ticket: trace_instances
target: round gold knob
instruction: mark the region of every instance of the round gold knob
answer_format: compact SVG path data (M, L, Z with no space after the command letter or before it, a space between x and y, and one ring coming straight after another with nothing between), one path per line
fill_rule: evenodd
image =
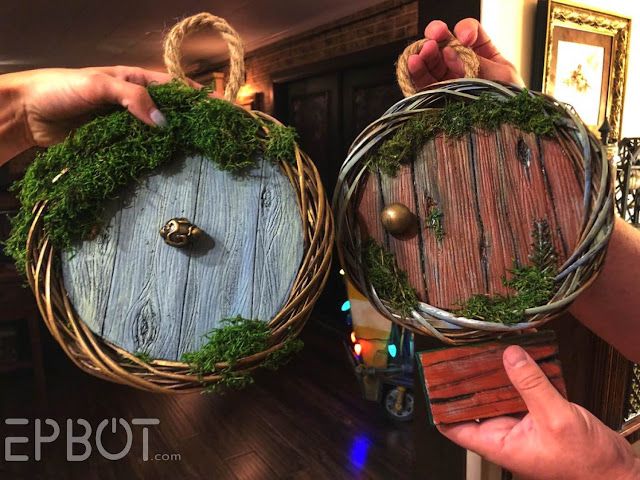
M401 235L409 232L416 224L417 219L414 213L411 212L407 206L401 203L393 203L386 206L381 213L381 221L385 229L391 234L395 236Z
M203 231L185 218L173 218L166 222L164 226L160 229L160 233L166 244L176 247L183 247L188 245L200 236L202 235Z

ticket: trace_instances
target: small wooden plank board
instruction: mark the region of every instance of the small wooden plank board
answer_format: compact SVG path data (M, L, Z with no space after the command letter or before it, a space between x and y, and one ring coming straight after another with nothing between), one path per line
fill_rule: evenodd
M509 380L503 365L502 356L505 349L510 345L520 345L532 356L559 392L566 397L566 389L558 356L558 348L553 331L543 331L538 333L510 337L490 342L418 352L416 356L427 399L429 419L432 425L447 424L526 412L527 408L520 396Z

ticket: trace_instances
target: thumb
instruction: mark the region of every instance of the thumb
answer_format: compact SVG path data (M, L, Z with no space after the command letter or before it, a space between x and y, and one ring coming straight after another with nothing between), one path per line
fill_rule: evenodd
M568 406L567 402L551 383L545 374L538 365L528 354L524 349L516 345L507 347L503 355L503 363L510 380L521 396L532 416L546 422Z

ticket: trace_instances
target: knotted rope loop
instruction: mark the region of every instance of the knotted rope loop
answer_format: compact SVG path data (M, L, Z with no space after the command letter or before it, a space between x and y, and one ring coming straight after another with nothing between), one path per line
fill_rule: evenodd
M181 64L182 57L181 46L184 39L187 35L208 27L217 30L228 45L230 57L230 67L224 95L225 99L231 102L235 101L238 91L245 80L244 53L244 46L237 32L222 18L203 12L184 19L173 26L164 39L164 62L169 74L187 84L187 79Z

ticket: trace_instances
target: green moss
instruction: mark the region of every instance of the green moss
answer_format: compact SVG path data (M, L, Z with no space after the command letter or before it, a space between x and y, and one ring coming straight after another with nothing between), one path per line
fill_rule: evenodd
M545 220L535 221L532 233L533 239L531 246L532 252L529 257L533 264L528 266L516 266L508 272L512 275L510 279L503 278L503 284L513 290L513 294L492 296L477 294L464 301L457 313L465 317L506 324L512 324L526 321L524 310L546 304L552 297L555 291L556 256L552 243L548 224Z
M401 164L409 162L414 158L416 151L430 139L441 133L451 137L459 137L469 132L474 128L493 130L506 123L512 124L524 131L542 135L550 135L559 117L557 113L549 113L542 98L531 95L525 90L519 94L506 100L485 93L476 100L468 102L449 102L441 109L434 109L414 115L401 126L393 135L388 138L368 158L368 167L373 170L377 169L388 175L395 176Z
M146 363L149 363L153 361L153 357L148 353L143 351L139 351L134 353L134 356Z
M440 242L442 241L445 235L443 224L443 219L444 215L442 211L436 206L432 206L429 210L428 215L426 220L426 224L427 228L432 230L437 241Z
M406 163L412 159L418 149L429 139L435 136L437 132L436 127L438 123L439 115L433 112L426 112L414 115L399 128L396 132L381 143L377 150L373 151L367 160L367 166L371 171L379 170L385 174L391 176L396 175L402 163Z
M478 294L471 297L464 303L457 313L465 317L506 324L511 324L526 321L524 310L546 304L553 294L554 290L554 277L547 272L535 266L516 267L509 272L513 276L509 279L503 279L503 284L516 292L511 295L499 295L491 296Z
M293 159L295 154L294 151L295 142L297 141L297 134L294 128L281 125L274 124L269 127L269 136L266 143L265 150L265 155L272 160L277 161L285 161Z
M225 389L230 389L242 388L254 382L249 374L232 372L232 369L239 359L267 350L270 346L269 340L270 328L267 322L246 319L238 317L222 320L222 327L211 332L206 335L207 342L197 351L184 353L181 360L189 364L191 373L203 376L214 373L221 374L223 378L220 382L204 386L206 392L218 392ZM281 348L268 355L261 366L271 369L277 369L285 363L296 353L301 350L303 343L299 340L291 338L286 340ZM220 363L228 363L228 367L220 369L215 366Z
M416 291L410 284L406 273L398 268L394 255L383 248L370 238L363 246L363 263L367 277L375 289L379 298L388 302L392 310L405 317L410 317L412 310L416 308L419 300Z
M98 117L77 130L62 143L54 146L38 156L27 171L23 179L14 185L22 207L12 221L12 231L4 250L14 258L19 268L23 269L25 265L27 235L33 218L33 208L36 203L47 199L48 205L43 218L45 231L56 248L67 251L75 241L86 237L100 227L106 200L116 197L120 190L142 176L179 156L201 154L210 159L222 170L239 173L254 165L259 153L265 153L272 161L293 160L295 134L289 129L269 123L268 128L273 133L268 139L262 134L261 122L225 101L208 97L209 90L194 90L175 81L164 85L153 85L149 87L150 94L167 119L168 127L160 129L147 126L124 110Z

